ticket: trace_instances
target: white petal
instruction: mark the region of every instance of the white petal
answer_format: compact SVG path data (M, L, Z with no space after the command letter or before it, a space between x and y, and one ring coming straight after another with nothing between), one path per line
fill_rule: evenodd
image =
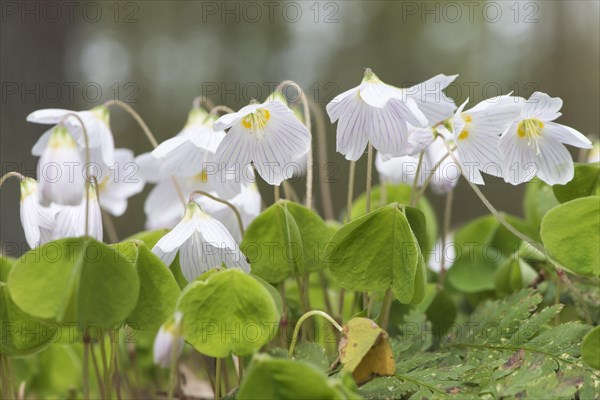
M31 113L27 116L26 121L30 122L42 124L57 124L62 121L66 114L75 113L77 112L69 110L63 109L41 109L43 110L38 110Z
M514 122L503 134L500 139L498 145L503 161L503 170L504 180L509 183L516 185L531 180L536 175L538 167L537 167L535 150L527 144L527 140L519 137L517 133L517 122Z
M573 161L570 154L562 143L548 137L542 137L540 140L540 153L538 157L538 177L549 185L565 184L573 179L574 171Z
M215 155L215 159L219 164L220 168L237 170L249 164L252 160L252 150L255 143L252 136L240 125L234 125L227 133L225 137L219 146Z
M162 161L155 158L154 158L150 152L141 154L135 158L135 162L138 166L141 175L147 182L154 183L158 182L159 178L159 174Z
M372 108L364 103L358 95L352 95L344 98L338 106L339 108L336 112L340 111L337 129L336 142L336 150L345 156L347 160L355 161L359 159L364 152L368 142L368 132L365 131L370 112Z
M201 232L204 239L204 242L220 250L219 255L228 268L240 268L249 273L249 266L244 255L241 252L238 245L230 233L221 222L213 218L207 216L204 218L195 218L197 230Z
M342 113L346 108L348 104L348 100L352 100L358 94L359 86L354 88L350 89L335 97L332 101L327 104L326 109L332 123L335 123L339 118Z
M148 221L146 226L149 228L171 227L173 222L177 223L182 217L185 211L185 207L179 197L173 182L171 179L165 179L157 184L150 192L144 204L144 210ZM184 192L184 196L187 194Z
M85 224L86 218L86 201L84 198L78 206L61 206L56 216L56 227L53 236L54 240L71 237L80 237L86 234L100 241L103 239L103 232L101 212L95 195L91 194L89 200L88 229L87 233Z
M436 139L427 149L424 156L424 167L422 173L422 180L427 179L431 172L435 170L434 176L431 180L431 187L434 192L441 195L447 193L454 188L460 179L461 171L459 167L450 156L445 157L448 153L446 146L441 139ZM454 157L460 160L460 156L454 151ZM439 166L435 166L439 163Z
M263 179L272 185L279 185L283 180L291 178L299 165L297 161L300 157L307 153L311 145L311 138L310 134L304 125L290 112L283 113L272 110L271 119L265 127L264 132L265 136L260 140L255 140L252 150L252 158L256 169ZM275 101L273 104L278 104L282 107L286 107Z
M562 114L558 111L562 108L563 100L557 97L553 98L542 92L534 92L525 103L523 111L523 119L533 118L537 118L543 121L552 121L558 118Z
M235 113L231 113L221 116L218 120L214 122L213 126L213 130L218 131L224 131L228 129L234 125L238 122L244 117L249 114L264 106L263 104L251 104L244 107Z
M190 139L186 136L176 136L166 140L158 145L151 153L152 157L156 159L162 159L172 151L186 142Z
M20 211L20 216L21 222L26 239L27 242L30 248L34 248L41 244L40 237L40 229L38 219L37 206L38 200L36 195L29 195L21 202Z
M52 128L43 133L42 136L37 140L32 149L32 155L37 156L41 156L46 148L51 135L54 129L55 128Z
M561 143L567 144L575 147L588 149L592 147L592 142L581 133L574 129L567 126L552 122L546 122L542 132L542 136L548 136Z
M372 108L367 112L364 113L366 118L366 124L365 129L369 135L369 138L374 147L380 152L392 155L401 155L407 153L408 127L404 117L403 110L400 103L397 100L391 99L386 106L380 109L376 108Z
M156 244L153 249L154 253L157 248L164 252L171 252L181 247L185 241L186 241L191 237L195 230L195 225L192 219L186 218L179 223L176 227L161 238ZM165 262L166 265L171 264Z
M359 88L359 94L362 100L368 105L375 108L383 108L391 98L395 98L402 101L407 100L403 96L400 90L384 83L378 80L374 81L369 81L363 80Z
M447 88L459 75L447 76L443 74L439 74L428 80L412 87L406 90L409 95L417 104L419 108L425 115L429 123L432 124L442 121L451 116L456 108L454 101L443 93L443 90Z

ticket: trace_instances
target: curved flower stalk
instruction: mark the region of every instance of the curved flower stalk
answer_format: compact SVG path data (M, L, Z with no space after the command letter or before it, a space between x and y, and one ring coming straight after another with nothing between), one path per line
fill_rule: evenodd
M60 124L51 129L45 147L37 164L37 173L39 182L38 191L41 203L45 206L55 203L61 205L77 205L81 201L85 183L82 153L72 135L64 125Z
M132 151L124 148L117 148L114 153L115 163L112 168L102 165L98 175L98 180L99 200L101 208L110 214L117 217L123 215L127 208L128 202L128 198L142 191L144 187L145 183L137 165Z
M178 253L181 270L187 280L191 281L211 269L220 267L224 264L227 268L241 268L246 272L250 272L250 267L245 257L241 252L238 245L232 236L222 223L206 214L198 204L192 201L188 203L184 217L174 229L161 238L151 251L161 258L166 265L170 265Z
M52 235L53 240L71 237L89 236L99 241L103 240L103 232L102 217L95 186L89 183L88 187L87 202L85 193L79 204L74 206L60 206L56 216L56 225ZM85 203L89 203L89 209L86 214L87 204Z
M502 160L498 151L498 144L500 135L518 116L522 108L523 98L507 95L484 100L469 110L464 111L468 98L458 109L452 119L452 135L457 148L462 170L468 180L476 184L483 185L484 183L481 172L500 177L503 175Z
M182 326L183 314L177 310L172 318L171 318L161 326L155 338L153 346L153 356L154 364L164 368L171 368L181 354L184 346L184 338L182 334Z
M102 162L111 167L114 163L114 142L113 135L110 128L109 111L107 107L102 105L86 111L73 111L61 109L45 109L36 111L28 115L27 121L42 124L63 124L76 140L80 148L86 148L83 123L87 132L89 149L94 149L98 148ZM43 134L33 147L32 154L39 157L46 148L52 134L52 129ZM80 118L66 118L73 114Z
M294 165L300 157L308 153L311 143L311 135L307 128L297 119L292 111L281 102L276 100L258 104L251 104L242 108L237 112L224 115L215 122L214 129L219 131L228 129L226 136L217 149L216 158L222 168L239 170L252 163L262 178L271 185L279 186L283 180L289 179L293 174L295 168L288 168Z
M30 248L34 248L52 240L54 230L56 226L56 215L59 209L54 205L47 207L42 206L39 201L38 194L38 182L31 178L26 177L21 180L20 187L21 191L20 208L20 218L27 242Z
M591 141L578 131L572 128L553 122L557 118L561 116L562 99L558 98L553 98L544 93L534 92L524 104L521 110L520 116L507 127L499 141L499 149L502 156L503 174L505 181L514 185L529 181L536 175L543 181L550 185L564 184L570 181L574 175L573 161L564 144L587 149L592 147Z

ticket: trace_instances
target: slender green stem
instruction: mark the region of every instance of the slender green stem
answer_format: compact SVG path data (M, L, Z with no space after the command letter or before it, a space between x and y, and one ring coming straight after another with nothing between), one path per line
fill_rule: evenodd
M110 396L112 395L111 390L112 385L111 384L109 372L109 364L106 349L106 343L105 345L106 339L104 335L100 339L100 345L101 355L103 366L104 385L106 389L105 393Z
M25 179L25 176L24 176L18 172L14 171L12 171L3 175L0 179L0 188L5 182L5 181L12 177L17 178L21 181Z
M327 165L327 142L325 117L321 108L315 103L311 101L310 105L316 121L317 153L319 171L324 171L324 169ZM324 215L326 220L331 220L335 219L335 215L334 211L329 178L319 176L320 193Z
M105 395L105 385L100 373L100 369L98 363L97 357L93 348L92 346L90 349L92 363L98 384L98 386L100 393L101 398L106 398Z
M287 312L287 300L285 286L285 282L283 281L279 283L279 290L282 301L282 325L286 330L288 325ZM282 347L287 347L286 333L284 329L280 329L280 341Z
M293 352L296 344L299 331L302 324L306 319L314 315L318 315L328 320L339 332L343 332L343 329L341 325L339 325L335 319L328 314L322 311L318 310L312 310L302 315L299 319L295 327L292 339L288 353L288 357L290 358L293 356Z
M237 357L238 363L238 385L241 385L242 379L243 381L244 369L244 362L243 357L239 356Z
M217 105L211 109L210 114L214 115L218 115L221 112L227 113L227 114L231 113L235 113L235 111L229 107L224 105Z
M350 222L352 217L351 216L352 207L354 191L354 183L355 177L356 161L350 161L349 175L348 184L348 190L346 208L346 222Z
M446 199L444 213L442 245L441 257L440 264L440 271L438 283L441 287L443 285L445 276L446 269L445 267L446 263L445 254L446 247L448 243L451 221L451 215L454 195L454 191L450 190L446 195Z
M280 199L280 187L279 185L275 185L273 186L274 190L274 203L278 202Z
M447 158L450 157L450 153L446 153L434 166L434 167L430 174L428 175L419 191L418 192L414 202L415 202L415 205L424 194L426 190L435 176L435 173L440 166L442 162L443 161Z
M221 386L221 358L216 358L215 375L215 384L214 399L216 400L220 398Z
M83 396L85 400L90 400L89 385L89 357L90 345L89 340L84 338L83 343Z
M454 155L447 141L441 135L439 136L444 143L449 153L453 160L457 165L462 175L469 185L489 211L493 214L500 223L518 238L530 244L539 250L546 254L543 245L530 238L512 226L504 217L489 201L483 194L478 187L467 179L462 171L462 170L458 161Z
M233 211L236 217L240 231L241 235L243 236L245 232L243 221L240 213L236 206L229 202L225 200L215 196L207 192L200 190L194 190L190 195L189 200L190 202L194 201L194 197L197 195L202 195L227 206Z
M338 302L338 310L339 320L342 321L343 321L343 314L345 302L345 290L344 288L340 288Z
M131 115L136 121L154 148L158 147L158 142L141 116L131 107L126 103L122 101L118 100L109 100L104 104L107 108L114 105L121 108Z
M325 308L328 314L333 315L333 310L329 294L328 292L327 281L325 274L323 271L319 271L318 274L320 283L323 290L323 296L324 300Z
M371 210L371 196L372 178L373 156L373 147L370 141L368 144L367 162L366 195L366 213L369 213Z
M14 399L14 393L12 389L12 379L11 375L9 371L9 360L7 355L0 354L0 371L2 386L1 399Z
M113 243L118 243L119 241L118 234L115 227L114 223L109 213L104 210L102 210L102 217L104 226L106 229L107 234L110 242Z
M388 324L391 306L393 299L391 288L388 288L385 293L384 298L382 304L382 310L380 313L380 317L379 322L382 329L387 330L387 326Z
M143 132L154 149L158 146L158 142L146 123L140 115L131 107L126 103L122 101L118 100L110 100L103 104L107 107L113 106L117 106L124 110L131 115L141 128ZM174 184L176 190L182 202L185 207L185 198L176 177L172 176L171 178Z
M284 195L286 199L290 199L296 203L300 203L300 199L293 187L288 181L284 181L282 182L282 186L284 193Z
M200 108L204 103L208 109L212 109L214 108L214 104L211 100L204 96L198 96L194 99L193 103L193 107L196 108Z
M417 201L417 189L421 171L424 155L424 151L422 151L419 156L418 161L417 169L416 170L412 185L410 197L410 206L415 206Z
M173 400L175 388L177 384L178 374L178 356L177 352L172 352L171 356L170 365L169 387L168 388L168 399Z
M311 111L308 100L301 86L295 82L290 80L287 80L280 83L275 91L280 91L285 96L283 89L287 86L292 86L298 92L303 108L304 123L310 134L312 135ZM306 189L306 202L305 204L308 209L312 208L313 177L314 172L313 163L313 159L312 140L307 155Z

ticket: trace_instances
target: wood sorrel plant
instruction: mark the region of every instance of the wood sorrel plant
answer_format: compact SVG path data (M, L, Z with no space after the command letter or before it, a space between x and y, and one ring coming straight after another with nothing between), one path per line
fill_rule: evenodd
M368 68L360 85L337 96L325 109L337 127L336 149L350 161L347 205L335 208L326 182L320 181L318 194L326 220L313 207L313 137L320 164L327 163L324 113L294 82L285 81L262 103L255 101L238 112L200 97L195 100L184 128L174 137L159 144L140 115L124 102L112 101L88 111L39 110L27 117L30 122L56 125L34 145L33 153L40 156L37 180L14 171L1 178L0 186L11 176L21 180L21 220L30 249L18 259L2 256L0 267L0 371L2 398L60 396L91 398L175 397L300 398L441 398L445 397L594 398L600 383L600 329L600 292L600 191L598 162L574 163L563 144L589 149L593 144L575 129L556 123L563 101L536 91L528 100L510 94L489 99L467 109L468 100L459 107L442 92L457 76L440 75L405 90L384 83ZM110 124L110 107L118 107L132 115L155 150L135 157L139 174L128 180L122 174L134 159L131 150L115 149ZM515 184L527 183L523 219L502 213L481 193L485 173ZM121 241L110 217L124 214L129 197L141 191L146 181L155 185L145 202L147 230ZM452 228L454 189L461 175L491 214ZM354 199L354 170L366 149L367 173L365 193ZM256 175L273 187L275 203L263 208ZM440 225L424 193L446 196ZM306 174L306 191L299 195L286 180ZM298 94L298 101L288 101L290 87ZM373 185L373 163L381 184ZM112 244L102 243L104 232Z

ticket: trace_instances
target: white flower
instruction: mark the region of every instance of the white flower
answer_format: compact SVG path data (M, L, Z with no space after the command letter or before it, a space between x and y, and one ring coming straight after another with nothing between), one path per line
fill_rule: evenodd
M64 238L76 237L89 236L99 241L103 241L103 234L102 217L100 208L94 187L91 183L89 186L89 202L88 227L86 233L86 201L85 194L80 200L80 204L75 206L61 206L56 216L56 226L53 233L53 240Z
M178 252L181 271L187 280L191 281L211 269L219 267L223 264L229 268L238 267L249 273L249 265L234 239L226 228L220 222L206 214L197 203L191 202L187 205L185 214L181 222L171 231L161 238L151 251L161 258L166 265L171 265Z
M252 183L247 185L242 185L240 194L234 197L229 202L236 207L241 216L243 225L245 228L260 214L262 202L261 197L256 184ZM195 201L202 206L207 213L221 222L238 242L241 241L242 237L236 215L230 207L222 203L213 200L205 196L196 196Z
M173 362L179 358L183 349L184 343L184 339L182 333L182 323L183 315L180 311L176 311L174 317L161 326L155 338L153 346L153 359L155 364L164 368L168 368L172 366Z
M102 160L106 165L112 166L114 163L114 141L109 122L109 113L108 108L102 105L87 111L75 111L60 109L45 109L36 111L28 115L27 121L35 123L46 124L64 124L77 141L81 148L85 148L85 139L80 120L68 114L75 114L82 120L88 136L90 148L99 148ZM33 147L32 155L40 156L50 138L51 130L43 134Z
M473 183L483 185L484 181L480 171L499 177L503 177L502 160L498 150L498 144L499 138L503 131L517 118L522 107L522 99L508 95L488 99L479 103L468 111L463 111L469 99L459 107L452 120L453 136L459 155L462 171L466 178Z
M355 161L359 159L364 152L369 141L377 151L393 156L404 155L408 153L407 145L409 133L409 125L416 127L425 127L428 121L427 117L419 108L415 97L426 103L429 98L417 89L412 88L412 95L406 90L396 88L381 81L371 70L367 68L362 83L357 87L349 90L339 95L327 105L327 111L332 122L338 121L336 141L337 151L344 155L346 159Z
M159 171L160 178L164 178L170 176L191 176L199 173L209 165L206 164L213 164L216 151L219 145L225 136L225 132L213 130L213 124L216 117L208 115L202 108L195 108L190 111L187 123L183 130L176 136L163 142L151 153L154 158L162 161Z
M46 206L51 204L52 202L61 205L77 205L81 200L84 189L85 175L83 162L80 151L74 139L64 126L58 125L51 130L44 150L38 163L37 172L39 183L38 189L41 203Z
M311 142L311 135L305 126L298 120L290 109L279 101L268 101L261 104L250 104L236 113L227 114L218 119L214 124L214 130L219 131L230 129L216 151L216 159L225 169L238 168L243 168L251 162L264 180L271 185L280 185L283 180L290 178L293 174L296 161L310 150Z
M543 181L550 185L565 184L573 178L574 168L571 156L563 144L567 144L581 148L591 148L592 144L584 135L572 128L554 122L561 114L562 100L558 98L553 98L544 93L535 92L525 103L517 120L513 122L503 134L499 142L499 149L503 158L504 174L505 181L514 185L531 180L536 174Z
M122 216L127 207L127 199L132 196L142 191L145 183L139 171L139 167L135 162L133 152L128 149L115 149L115 164L110 168L103 166L98 176L99 200L102 208L112 215L117 216Z
M55 218L58 210L55 206L48 207L44 207L39 203L38 192L38 182L31 178L24 178L21 182L20 218L28 245L33 249L38 246L52 240L52 236L56 223Z

